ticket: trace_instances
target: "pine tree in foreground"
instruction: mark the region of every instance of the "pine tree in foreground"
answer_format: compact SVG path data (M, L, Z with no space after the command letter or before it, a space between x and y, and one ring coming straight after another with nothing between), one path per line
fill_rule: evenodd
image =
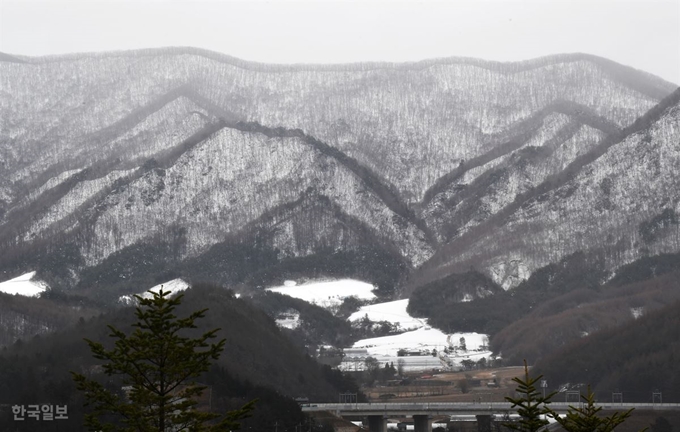
M506 397L505 399L513 404L511 408L518 407L517 411L520 417L519 421L515 423L504 423L504 426L512 430L523 432L537 432L550 423L546 417L551 411L547 406L555 393L554 392L544 397L537 389L535 385L542 377L542 375L535 378L530 378L527 364L525 359L524 366L524 379L516 377L512 380L518 384L516 391L519 395L517 398Z
M550 400L557 392L553 392L544 396L537 390L535 384L541 379L542 375L535 378L530 377L527 364L525 359L524 366L524 379L516 377L512 379L518 384L516 392L520 395L516 398L505 397L512 404L511 408L518 407L517 411L520 417L518 422L507 422L502 424L509 429L521 432L537 432L545 429L549 422L548 417L554 418L566 432L611 432L631 415L633 408L622 413L616 412L609 416L602 417L598 415L603 408L595 405L595 396L590 387L586 396L581 396L586 405L579 408L570 405L566 416L561 416L549 407Z
M85 392L87 405L92 407L92 412L86 415L85 424L90 430L108 432L120 431L129 432L211 432L237 430L239 426L238 421L249 416L253 408L254 401L224 415L196 410L197 401L206 387L195 383L194 379L208 370L211 362L218 359L225 346L225 339L209 344L219 329L214 329L196 338L189 338L182 334L187 330L196 328L195 320L203 318L207 309L197 311L184 318L178 318L172 313L180 303L182 295L170 299L170 293L161 288L158 293L150 292L154 298L147 299L136 295L139 305L136 310L137 322L133 325L136 329L128 335L110 325L111 337L115 339L115 347L109 351L100 343L85 339L96 359L104 360L103 369L107 376L121 376L128 391L124 392L109 388L80 374L71 372L78 389Z

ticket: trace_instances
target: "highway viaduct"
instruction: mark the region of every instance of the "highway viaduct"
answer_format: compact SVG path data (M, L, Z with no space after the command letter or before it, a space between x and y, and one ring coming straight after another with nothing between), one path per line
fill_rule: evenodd
M516 414L516 407L512 409L512 404L508 402L483 402L479 403L463 402L455 402L445 403L440 402L436 403L334 403L306 404L301 407L303 412L327 411L344 418L367 418L370 432L387 432L387 418L394 418L413 417L415 432L431 432L432 418L437 416L472 415L476 416L479 432L489 432L493 416L500 416ZM643 410L658 410L662 411L675 410L680 410L680 403L597 403L606 411L625 411L631 408ZM549 406L558 413L566 413L570 406L580 406L576 403L552 402Z

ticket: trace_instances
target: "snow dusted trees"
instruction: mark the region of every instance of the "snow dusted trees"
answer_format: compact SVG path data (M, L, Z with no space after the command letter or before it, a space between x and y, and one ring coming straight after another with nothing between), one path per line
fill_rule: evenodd
M169 299L170 292L162 289L148 299L135 295L140 304L136 311L138 321L132 326L136 328L132 334L126 334L110 325L111 337L115 339L115 347L108 351L103 344L86 339L95 358L106 361L103 365L104 373L110 377L121 376L124 387L120 389L111 387L112 381L105 385L77 373L71 372L78 388L86 393L87 403L94 410L85 417L85 425L95 431L228 431L238 428L238 420L248 417L253 408L254 401L248 403L240 409L227 412L225 416L195 409L205 387L194 382L195 378L208 371L211 362L218 359L225 346L225 339L210 344L219 329L212 330L196 338L187 337L186 330L197 328L194 321L205 316L206 309L194 312L185 318L179 318L172 313L180 303L182 295Z

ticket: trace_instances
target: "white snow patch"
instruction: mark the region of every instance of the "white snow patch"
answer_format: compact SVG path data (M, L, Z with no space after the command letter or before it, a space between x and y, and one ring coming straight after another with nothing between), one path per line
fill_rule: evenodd
M366 339L358 341L350 348L345 348L346 358L340 366L341 370L363 370L365 359L370 356L382 363L402 363L405 371L421 371L445 369L453 369L459 366L463 360L477 361L482 358L487 358L492 354L488 349L488 335L476 333L460 333L446 334L427 325L427 320L411 317L406 311L408 299L365 306L350 316L349 321L357 321L367 316L372 321L388 321L410 330L400 334ZM398 356L400 349L416 355ZM461 338L465 339L465 351L461 346ZM434 349L437 355L431 355Z
M425 326L425 320L412 317L407 313L408 299L394 301L369 305L361 307L358 311L354 313L347 319L352 322L358 321L367 316L369 320L373 322L386 321L396 325L403 330L411 330L423 327Z
M447 347L455 347L459 342L461 337L465 338L465 342L468 352L480 349L483 345L484 337L487 335L476 333L462 333L446 334L437 329L425 326L418 329L399 334L374 338L364 339L356 342L352 348L366 348L369 354L373 356L396 356L399 349L431 351L435 349L439 351Z
M32 280L36 273L35 270L10 280L0 283L0 291L9 294L16 294L29 297L37 297L49 287L44 281Z
M150 292L158 293L162 287L164 292L170 292L172 297L173 296L180 292L185 290L191 286L185 281L179 278L167 282L162 284L157 285L153 287L149 290L139 294L143 299L149 299L153 297L153 294ZM119 297L119 302L127 305L131 305L136 303L136 299L131 295L126 295Z
M360 340L353 344L353 348L366 348L370 356L396 356L399 349L416 350L423 350L432 351L433 348L439 350L447 346L447 335L437 329L429 329L424 326L418 329L400 334Z
M355 297L361 300L371 300L376 297L372 291L376 288L372 285L361 281L347 279L334 281L320 281L312 282L301 285L284 284L284 286L269 288L267 290L303 300L323 307L331 307L340 305L347 297Z
M408 299L405 299L363 306L347 319L353 323L367 317L372 322L386 321L397 325L406 332L400 334L360 340L351 347L345 349L346 359L339 367L344 370L363 370L365 357L372 356L383 364L403 362L405 370L416 371L457 368L462 360L477 360L490 357L491 353L488 349L488 335L476 333L460 333L446 334L427 325L427 320L413 317L407 313ZM363 300L371 300L377 297L373 294L374 286L364 282L347 279L347 280L312 282L298 285L293 281L286 281L283 286L267 289L325 307L338 306L345 298L353 296ZM293 328L299 324L299 315L288 313L278 316L277 322L281 327ZM402 349L419 355L397 357L398 352ZM460 347L461 338L465 338L465 351ZM432 356L432 351L436 350L436 356Z
M644 307L638 307L636 308L631 308L630 310L632 315L634 319L637 319L644 315Z
M475 333L456 333L448 335L438 330L425 326L418 329L400 334L361 340L355 343L347 352L357 353L365 349L366 355L347 356L340 366L341 370L363 370L365 358L369 356L375 358L380 364L392 363L396 365L401 362L405 371L451 370L460 367L462 360L478 361L482 358L488 358L491 354L485 344L488 339L487 335ZM461 338L465 338L467 350L463 350L457 347ZM399 349L417 355L398 356ZM436 356L432 355L433 350L437 351ZM445 349L449 349L449 354L445 353Z

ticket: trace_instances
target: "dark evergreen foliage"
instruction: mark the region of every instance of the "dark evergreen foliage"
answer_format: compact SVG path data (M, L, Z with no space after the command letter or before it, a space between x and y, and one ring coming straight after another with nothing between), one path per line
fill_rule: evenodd
M520 417L519 421L510 423L504 423L504 426L512 430L524 432L537 432L543 429L549 422L545 416L550 413L548 406L554 393L545 396L536 388L536 383L540 381L543 376L530 377L528 367L525 361L524 368L524 378L516 377L512 379L517 384L516 393L517 397L505 397L507 401L512 403L512 408L517 407L517 412Z
M211 312L197 323L201 327L189 332L189 337L198 337L209 329L221 328L217 337L227 339L227 348L214 367L220 368L238 383L225 397L214 387L219 385L215 374L208 373L196 380L213 388L213 402L223 399L224 405L213 404L213 409L236 409L255 397L260 399L255 415L261 410L269 410L280 418L285 417L282 413L291 398L305 396L314 401L323 402L337 401L337 394L344 391L359 392L355 382L338 372L320 365L300 351L277 327L271 318L245 301L236 298L229 290L207 285L198 285L187 291L176 313L181 316L209 306ZM91 377L104 378L82 339L108 341L108 331L106 325L110 324L124 331L134 330L130 325L133 319L131 308L119 308L92 318L78 320L63 330L15 344L0 351L0 404L42 403L68 405L69 419L57 424L58 430L82 431L84 399L71 380L69 371L75 371ZM36 432L36 423L16 422L3 410L0 416L0 430L16 430ZM267 392L277 395L276 401L263 395ZM274 406L266 406L270 399Z
M254 402L249 402L239 409L228 411L223 415L197 409L198 400L207 387L196 383L196 379L209 370L210 364L218 359L225 347L225 338L213 344L218 329L213 329L195 338L186 337L186 330L198 328L194 321L205 317L206 309L198 310L181 319L174 312L181 302L182 294L170 299L170 292L161 290L150 293L154 296L149 299L136 295L139 305L136 309L137 322L131 326L136 329L128 334L109 324L110 337L115 339L114 349L108 351L103 344L85 338L94 358L104 361L101 368L107 377L121 377L122 388L111 389L104 383L91 379L80 373L72 372L77 389L86 393L86 404L92 411L85 415L85 425L95 431L172 431L185 428L196 431L228 431L239 427L239 421L249 416Z

